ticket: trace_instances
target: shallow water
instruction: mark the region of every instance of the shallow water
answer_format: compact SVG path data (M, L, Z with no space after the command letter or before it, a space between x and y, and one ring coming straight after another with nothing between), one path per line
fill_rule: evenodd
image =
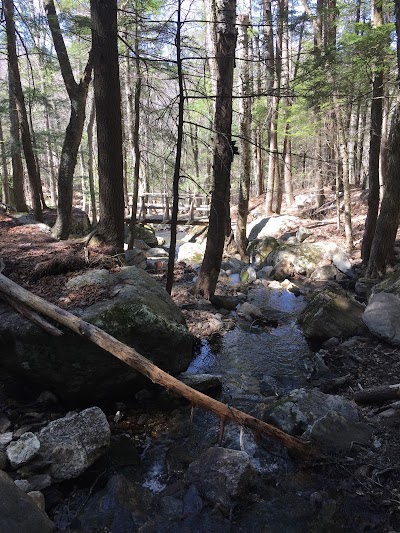
M286 392L306 384L304 361L312 354L300 329L296 324L296 318L305 305L303 298L297 297L285 290L267 290L260 288L251 292L249 296L249 302L257 306L270 317L278 317L279 327L258 327L257 322L252 326L249 322L244 322L233 330L226 333L222 340L222 345L217 354L213 352L207 341L203 341L200 352L189 367L188 372L193 373L214 373L222 376L224 392L234 398L256 399L260 396L259 381L268 376L275 378L279 384L281 392Z

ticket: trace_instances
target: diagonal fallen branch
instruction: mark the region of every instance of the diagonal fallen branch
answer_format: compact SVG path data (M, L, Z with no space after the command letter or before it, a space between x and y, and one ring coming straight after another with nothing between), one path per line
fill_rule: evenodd
M132 348L119 341L99 328L52 304L24 289L0 273L0 291L12 298L30 307L63 325L96 344L151 380L151 381L184 397L193 404L206 409L214 413L221 419L222 423L229 420L248 428L258 434L276 440L298 457L307 458L313 453L310 444L288 434L275 427L241 411L216 400L186 385L162 370Z

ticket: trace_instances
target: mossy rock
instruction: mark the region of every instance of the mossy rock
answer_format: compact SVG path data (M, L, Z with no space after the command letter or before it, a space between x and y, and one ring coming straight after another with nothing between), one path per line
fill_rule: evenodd
M367 329L363 322L362 317L365 307L364 305L341 289L327 289L318 293L314 296L300 315L299 320L305 335L310 338L321 339L328 339L332 337L345 338L366 333Z
M43 389L53 390L64 402L75 405L113 398L131 397L142 388L148 380L112 355L85 339L66 329L62 337L52 337L32 323L5 306L0 327L0 344L3 348L1 362L11 373L21 375ZM124 267L118 272L112 273L105 271L92 271L90 277L83 273L81 282L77 276L74 283L68 285L76 288L93 284L108 287L111 298L99 302L85 309L76 309L74 313L131 347L169 373L176 374L186 370L192 358L192 339L180 310L161 286L144 271L135 267Z

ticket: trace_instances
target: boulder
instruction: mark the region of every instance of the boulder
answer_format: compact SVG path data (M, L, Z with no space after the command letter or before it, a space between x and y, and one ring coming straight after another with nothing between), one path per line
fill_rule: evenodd
M205 249L205 243L196 243L188 242L183 244L179 247L178 254L178 261L183 262L194 267L200 266L203 260Z
M52 337L30 321L15 312L5 304L1 310L0 332L1 362L11 373L21 375L32 382L55 392L61 400L77 406L83 402L92 403L101 399L115 397L120 398L128 393L130 397L143 388L145 378L107 352L69 330L64 330L63 338ZM119 272L112 273L105 270L93 270L71 279L67 284L68 289L76 291L91 284L108 288L110 298L83 309L72 311L85 320L97 326L124 343L134 348L140 353L171 374L177 374L186 370L192 358L192 337L188 331L182 313L162 287L144 271L135 267L122 267Z
M245 266L240 273L240 279L241 283L246 284L248 284L254 282L257 278L257 274L255 269L251 266Z
M255 305L248 302L244 302L237 310L237 312L238 316L243 318L248 321L252 321L255 319L259 319L263 318L263 314L261 310L256 306Z
M261 239L265 237L279 237L283 234L298 227L299 225L299 219L296 217L288 215L278 215L280 216L262 217L255 220L248 226L248 238L250 242L256 239Z
M394 294L383 292L378 292L372 296L362 316L362 318L368 329L372 334L396 346L400 346L400 299Z
M279 246L279 242L273 237L265 237L262 239L257 239L250 242L247 249L247 253L249 257L252 264L260 265L264 263L270 253Z
M317 267L315 271L311 274L311 280L314 281L324 281L335 280L338 274L338 269L332 264L328 264L330 265L324 265Z
M291 244L285 243L274 249L268 256L265 263L274 266L282 260L289 260L294 266L296 273L309 276L319 267L333 262L337 269L351 277L353 276L353 271L349 260L345 254L334 243L313 243L304 242L296 244Z
M349 449L354 441L366 444L372 435L372 431L369 426L361 422L355 403L339 396L325 394L316 389L297 389L267 408L263 417L266 421L275 425L284 431L292 435L301 436L306 439L312 438L321 446L338 451L343 451Z
M135 266L139 268L146 269L147 261L145 253L141 250L137 248L134 248L129 250L125 250L124 255L124 261L127 266Z
M362 319L365 306L354 298L341 289L334 289L330 288L317 293L310 301L299 317L299 322L303 329L304 333L307 337L326 340L332 337L346 338L365 333L366 329Z
M278 281L283 281L288 278L293 277L295 273L295 268L293 264L290 260L286 259L282 259L277 262L270 273L270 277Z
M17 468L31 459L37 454L40 448L40 443L37 437L31 432L24 433L17 441L11 442L8 446L6 450L6 454L8 459L10 463L13 468Z
M399 269L384 278L381 282L374 285L372 289L372 294L376 294L381 292L385 292L393 294L400 299L400 269ZM376 284L377 280L374 280Z
M131 483L122 475L114 475L109 480L105 488L96 493L89 501L84 503L78 515L74 520L74 526L80 531L104 531L127 532L138 531L141 524L147 517L148 505L151 500L149 496L149 492Z
M208 449L198 459L191 463L185 475L185 479L186 483L195 485L202 497L206 499L214 505L217 503L227 508L231 507L235 500L245 496L251 483L256 479L256 473L250 462L249 457L246 452L218 447Z
M41 447L37 459L39 464L48 465L49 474L54 481L60 481L77 477L85 471L96 460L105 453L109 446L111 434L105 413L97 407L92 407L81 412L58 419L51 422L39 432L38 437Z
M158 247L158 241L153 228L149 225L137 224L135 226L135 240L137 239L142 241L151 247ZM125 224L125 241L128 242L129 238L129 225Z
M6 533L51 533L54 529L54 525L49 519L45 513L39 509L34 500L27 495L17 487L8 475L0 471L0 531Z

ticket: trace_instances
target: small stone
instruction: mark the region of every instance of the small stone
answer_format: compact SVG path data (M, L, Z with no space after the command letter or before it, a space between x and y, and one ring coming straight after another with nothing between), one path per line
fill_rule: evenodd
M7 446L12 440L13 436L13 432L8 432L0 434L0 448Z
M11 442L6 449L6 453L12 467L16 468L26 463L34 457L38 452L40 448L40 442L38 438L32 432L27 432L17 441Z
M38 403L45 405L58 404L59 402L57 396L50 391L43 391L39 396L36 401Z
M14 481L15 485L21 490L26 493L30 491L30 485L28 480L24 479L19 479Z
M34 502L41 511L45 512L45 499L43 494L39 491L32 491L27 493L27 494Z

